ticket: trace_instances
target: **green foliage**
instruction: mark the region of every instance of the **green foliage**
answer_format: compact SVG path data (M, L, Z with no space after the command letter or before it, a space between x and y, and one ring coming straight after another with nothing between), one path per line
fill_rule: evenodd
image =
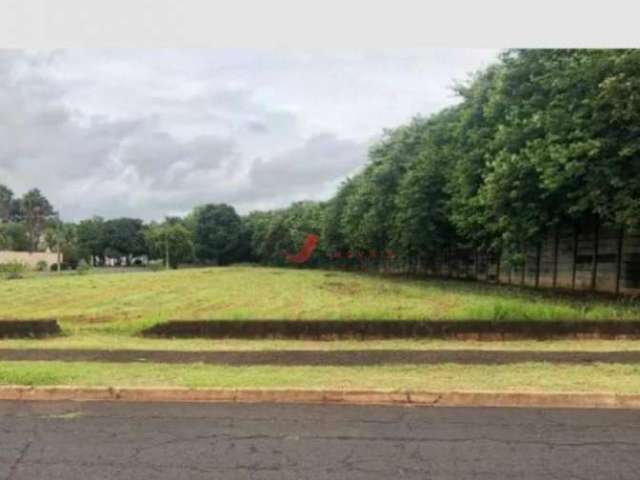
M180 263L188 263L194 261L194 246L191 233L182 223L173 219L168 219L162 224L151 224L147 229L145 233L145 237L149 253L151 259L165 259L165 255L168 253L169 259L169 263L172 268L177 268Z
M13 191L4 185L0 184L0 223L7 223L10 219L12 200L13 202Z
M106 247L106 239L104 225L104 220L100 217L94 217L91 219L84 220L78 223L76 230L77 244L77 253L79 257L93 264L97 262L104 263L104 254Z
M195 250L197 258L203 261L223 265L237 260L242 246L243 234L242 222L232 206L224 204L208 204L195 209L194 214L195 240Z
M33 189L25 193L20 202L20 213L21 219L25 226L29 245L29 251L37 251L40 245L40 241L48 220L57 215L46 197L37 189Z
M11 262L0 264L0 276L8 280L21 279L25 277L28 271L27 265L17 261L13 261L15 262Z
M26 228L24 224L20 223L10 222L12 223L0 224L0 238L1 246L3 249L15 251L28 251L29 247L29 241Z
M523 246L535 244L556 225L596 218L612 227L640 228L640 50L511 50L503 53L499 62L476 74L467 82L456 87L461 103L425 119L418 119L388 132L370 151L369 162L362 172L345 182L326 206L321 223L321 240L328 250L375 250L392 249L407 260L447 248L474 246L502 250L506 257L516 259ZM278 211L254 214L253 250L261 260L273 257L268 247L274 235L283 236L283 214Z
M349 246L353 249L368 251L384 251L393 244L393 227L396 208L396 196L402 178L415 162L423 148L426 123L424 119L416 118L410 124L386 132L382 140L370 149L370 162L363 172L355 178L351 186L352 191L346 200L341 218L342 228L347 237Z
M254 258L264 263L275 265L284 265L286 254L298 251L309 234L320 234L326 205L315 202L296 202L287 208L268 212L253 212L243 219ZM324 257L324 252L327 244L324 243L318 247L314 256L316 260Z
M37 262L36 269L37 271L42 272L46 271L48 267L48 263L44 260L41 260Z
M147 253L146 244L144 234L144 228L142 220L131 218L119 218L103 222L104 248L103 254L114 258L125 257L127 266L130 266L132 256L142 255Z
M80 260L78 264L76 269L76 273L80 275L86 275L92 272L93 271L93 267L91 264L84 260Z
M402 257L409 259L439 250L455 241L455 232L449 216L449 195L445 188L448 169L451 162L450 144L456 115L456 110L446 110L440 114L433 116L424 126L425 139L420 153L416 161L401 179L395 199L395 215L391 231L394 250Z

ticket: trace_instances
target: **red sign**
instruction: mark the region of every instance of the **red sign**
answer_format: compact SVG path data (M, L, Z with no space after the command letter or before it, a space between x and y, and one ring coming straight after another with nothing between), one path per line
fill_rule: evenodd
M309 234L306 238L301 250L296 254L286 254L287 261L294 263L299 263L299 264L307 262L311 257L313 253L317 246L318 240L318 236L313 234Z

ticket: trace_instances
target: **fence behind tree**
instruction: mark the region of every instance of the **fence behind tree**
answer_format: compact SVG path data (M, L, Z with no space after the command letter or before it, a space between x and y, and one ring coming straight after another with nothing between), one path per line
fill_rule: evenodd
M440 252L436 255L420 257L412 267L395 265L395 270L413 270L419 273L452 278L471 279L501 284L524 285L533 287L585 291L607 292L617 294L633 295L640 294L640 233L627 233L619 229L613 229L601 226L596 222L586 222L580 225L562 227L548 233L541 244L523 249L524 262L515 265L496 252L479 251L471 248L460 248Z

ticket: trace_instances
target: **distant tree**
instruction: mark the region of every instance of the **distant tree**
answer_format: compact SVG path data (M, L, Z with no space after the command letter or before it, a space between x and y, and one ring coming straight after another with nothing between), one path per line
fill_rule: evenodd
M5 230L4 226L5 225L0 223L0 250L5 250L9 249L10 243L9 237L8 236Z
M29 251L32 252L38 250L42 235L49 219L56 214L53 208L46 197L37 189L33 189L24 194L20 202L20 208L23 222L26 228L29 245Z
M167 252L169 257L169 263L172 268L177 268L180 263L185 263L193 261L194 257L194 246L191 233L180 221L180 219L168 219L162 224L152 224L147 227L145 234L145 238L150 257L154 259L165 259Z
M112 257L119 258L124 257L127 266L131 265L131 261L133 256L143 255L147 253L146 244L144 236L144 228L143 221L139 219L129 218L119 218L104 222L104 239L105 255Z
M194 213L195 233L195 250L197 258L203 261L223 265L238 260L243 234L243 226L240 218L232 206L224 204L208 204L195 209Z
M320 239L328 252L345 251L349 249L350 241L348 234L345 230L343 220L346 206L349 201L350 196L354 194L357 182L350 178L341 184L336 195L330 200L326 204L323 212Z
M98 216L79 222L76 229L78 252L79 257L83 259L95 267L99 263L103 265L106 246L105 231L104 226L105 222L102 218Z
M0 225L0 229L4 238L4 248L15 251L29 251L29 241L26 228L23 223L10 222L5 224Z
M10 221L11 208L13 197L13 192L9 188L4 185L0 184L0 223L6 223Z
M78 264L80 259L77 235L77 226L72 223L65 223L61 221L51 221L44 232L44 239L47 246L51 251L58 253L57 265L62 264L63 268L70 268L75 269Z
M303 202L296 202L286 208L265 212L253 212L243 218L246 240L251 249L249 255L244 254L244 258L249 258L254 261L282 266L286 260L286 253L297 252L303 244L308 234L317 234L322 239L321 231L323 224L323 217L326 205L319 202L305 201ZM316 250L315 260L322 256L326 249L326 243L321 241Z
M245 234L248 238L251 253L250 257L252 261L268 262L272 259L273 249L271 244L268 239L269 232L277 215L274 211L254 211L242 218Z
M20 222L24 221L24 213L22 207L22 202L21 198L12 198L10 206L9 221L16 222Z

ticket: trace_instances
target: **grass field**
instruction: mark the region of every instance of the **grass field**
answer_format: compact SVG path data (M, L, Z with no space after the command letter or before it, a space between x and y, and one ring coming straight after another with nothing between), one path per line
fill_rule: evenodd
M640 365L599 364L575 366L567 365L558 366L546 363L529 363L501 366L444 364L423 366L403 365L364 367L301 367L251 366L236 367L195 364L164 365L157 364L65 363L61 362L0 362L0 385L45 385L182 387L201 388L263 388L334 389L345 390L368 389L380 391L407 390L493 392L554 392L639 394L640 390Z
M621 321L640 318L640 306L637 302L555 296L545 292L457 281L429 280L338 272L236 266L232 267L132 273L46 276L0 282L0 318L58 318L65 335L44 339L0 340L0 348L199 350L268 350L457 349L579 351L640 350L640 341L531 341L485 342L428 339L355 341L164 339L142 338L137 333L157 322L169 319L413 319L447 320L466 319L505 320L605 319ZM640 366L608 364L577 365L536 363L491 366L446 364L430 365L385 365L356 367L318 366L222 366L199 364L181 364L70 362L22 362L0 361L0 385L172 386L234 388L282 388L464 391L640 393Z
M551 320L556 319L611 319L620 320L640 318L640 304L627 301L554 297L544 292L458 281L422 280L328 271L283 269L241 266L233 267L135 273L46 276L0 282L0 318L58 318L67 334L131 335L156 322L168 319L404 319L484 319L488 320L519 319Z
M119 334L105 334L83 333L84 334L37 339L8 339L0 340L0 349L38 349L67 350L82 349L105 350L148 350L171 351L272 351L300 350L311 351L387 350L474 350L497 351L542 351L587 352L636 351L640 350L640 340L544 340L478 341L466 340L432 339L344 340L309 340L263 339L248 340L244 339L168 338L149 338Z

